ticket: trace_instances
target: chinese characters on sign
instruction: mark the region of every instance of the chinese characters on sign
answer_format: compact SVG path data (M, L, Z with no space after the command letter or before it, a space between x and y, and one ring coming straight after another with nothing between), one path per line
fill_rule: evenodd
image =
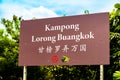
M38 53L56 53L60 51L64 52L62 53L67 53L68 51L72 53L73 52L74 53L78 53L82 51L86 52L86 48L87 50L86 45L87 44L82 44L80 45L71 45L71 47L68 47L68 45L65 45L62 47L59 45L52 47L53 46L48 46L44 47L42 46L38 48Z
M98 13L96 14L79 15L73 16L69 16L53 18L42 19L30 20L26 20L21 22L20 35L20 45L19 64L21 66L30 66L49 65L92 65L109 64L109 14L107 13Z

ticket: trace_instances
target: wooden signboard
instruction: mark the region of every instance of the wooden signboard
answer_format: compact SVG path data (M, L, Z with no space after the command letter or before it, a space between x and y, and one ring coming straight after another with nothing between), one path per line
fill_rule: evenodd
M31 66L50 65L93 65L108 64L110 63L109 44L109 14L107 13L99 13L95 14L79 15L74 16L70 16L53 18L42 19L32 20L26 20L21 22L20 35L20 46L19 61L19 65L22 66Z

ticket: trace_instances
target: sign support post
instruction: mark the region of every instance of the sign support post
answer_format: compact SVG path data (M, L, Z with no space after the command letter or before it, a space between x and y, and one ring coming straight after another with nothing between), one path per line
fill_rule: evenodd
M100 80L103 80L104 76L104 70L103 65L100 65Z
M23 80L27 80L27 66L24 66L23 69Z

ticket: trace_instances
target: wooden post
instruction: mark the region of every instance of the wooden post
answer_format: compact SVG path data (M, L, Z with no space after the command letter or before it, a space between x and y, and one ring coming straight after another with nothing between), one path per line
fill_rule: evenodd
M100 80L103 80L104 78L104 70L103 65L100 65Z
M24 66L23 69L23 80L27 80L27 66Z

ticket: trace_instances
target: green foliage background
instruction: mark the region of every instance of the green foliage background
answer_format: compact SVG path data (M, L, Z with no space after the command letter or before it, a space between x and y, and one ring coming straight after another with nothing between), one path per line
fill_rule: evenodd
M16 80L20 77L22 77L23 67L19 67L18 64L19 45L20 23L22 19L21 17L18 17L14 15L12 20L10 20L3 18L2 17L1 22L5 27L5 29L0 29L0 77L4 78L2 79L5 80ZM38 66L30 67L30 66L26 69L28 69L28 74L27 79L30 80L99 80L99 75L100 77L99 70L99 66L93 66L87 65L89 66ZM110 65L105 65L104 68L104 80L120 80L120 3L116 3L118 4L115 4L115 8L110 14Z

